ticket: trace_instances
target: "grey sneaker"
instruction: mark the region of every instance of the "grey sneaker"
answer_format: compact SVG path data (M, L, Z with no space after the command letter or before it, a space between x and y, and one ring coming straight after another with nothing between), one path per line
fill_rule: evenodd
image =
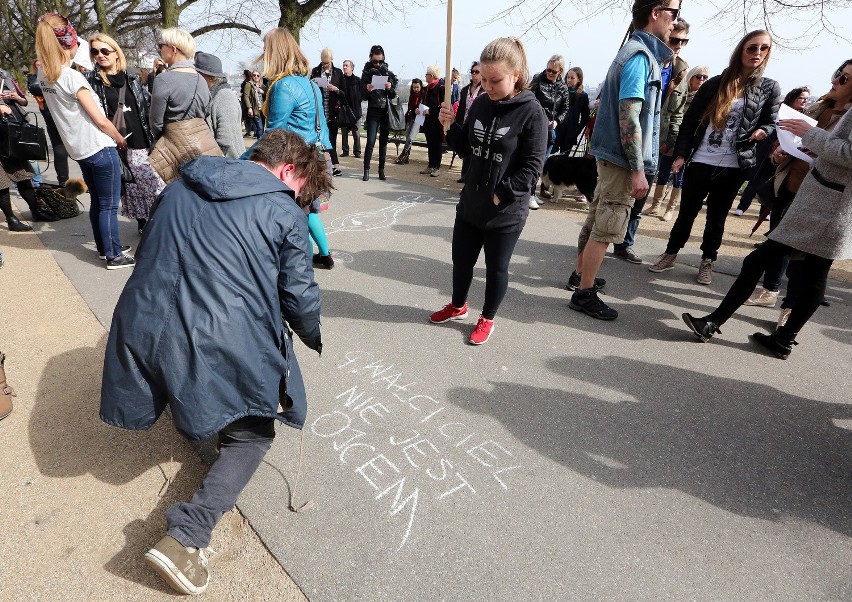
M627 247L622 249L617 248L612 252L615 256L634 264L642 264L642 258L636 254L632 247Z
M713 261L709 259L702 259L699 269L697 280L698 283L704 285L708 285L712 283L712 267Z
M200 594L205 590L209 582L208 562L204 551L196 548L187 548L181 545L176 539L168 535L163 538L152 548L144 556L146 563L158 573L176 591L183 594Z
M677 257L677 254L673 254L663 253L655 264L649 267L649 271L656 273L659 273L673 269L675 265L675 261Z
M422 175L431 175L432 171L432 168L428 167L427 167L419 172Z

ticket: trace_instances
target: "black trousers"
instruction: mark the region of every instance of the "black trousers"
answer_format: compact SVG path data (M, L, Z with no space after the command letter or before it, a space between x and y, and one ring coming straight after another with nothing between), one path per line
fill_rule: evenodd
M485 318L493 320L508 290L508 267L516 244L521 234L521 230L503 233L479 228L456 217L453 233L452 246L453 276L453 287L452 304L456 307L460 307L466 302L471 284L475 265L483 248L485 253L486 277L485 298L482 314Z
M752 252L744 259L741 272L718 308L706 317L719 325L724 324L749 297L767 266L780 257L790 256L796 250L773 240L767 240ZM801 279L797 299L786 325L779 330L780 334L794 337L808 321L820 305L823 298L833 260L806 253L802 265Z
M666 250L667 254L676 254L687 244L696 218L706 198L707 202L707 217L701 244L702 258L715 261L724 235L724 225L737 193L745 180L745 173L739 168L716 167L701 163L692 162L686 167L680 211L671 232Z
M439 168L441 163L442 153L443 133L443 129L439 121L426 119L421 129L426 138L428 157L428 167L433 168Z
M327 149L330 155L332 165L338 165L339 161L336 149L338 130L338 126L336 120L332 120L327 122L328 131L331 144L331 148Z
M376 143L377 135L379 144L378 155L378 169L384 169L386 160L387 147L389 136L389 126L386 112L379 118L375 119L368 116L365 125L367 137L364 153L364 169L369 171L374 147Z

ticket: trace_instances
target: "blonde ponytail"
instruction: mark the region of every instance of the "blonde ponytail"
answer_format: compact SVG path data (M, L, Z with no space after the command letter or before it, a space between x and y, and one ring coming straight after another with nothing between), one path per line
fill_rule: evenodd
M62 67L67 59L66 55L55 34L53 28L63 27L69 22L59 15L50 14L42 17L36 26L35 38L36 54L41 64L42 71L50 83L55 83L59 78Z

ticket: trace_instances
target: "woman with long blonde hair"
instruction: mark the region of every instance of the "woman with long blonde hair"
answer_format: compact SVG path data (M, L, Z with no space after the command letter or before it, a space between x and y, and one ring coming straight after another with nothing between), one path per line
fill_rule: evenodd
M706 198L707 202L707 217L701 244L702 256L697 282L706 285L712 283L712 266L722 242L726 218L750 168L756 164L756 144L773 133L781 97L780 84L763 75L771 55L772 39L768 31L756 30L743 37L731 55L729 65L720 76L713 77L700 87L683 120L675 145L672 171L678 173L686 162L681 209L672 229L666 250L649 270L656 273L673 269L678 252L687 244L695 220Z
M88 39L94 70L87 73L87 79L105 110L107 117L114 121L116 114L121 111L125 125L122 133L127 139L126 159L135 181L125 184L122 196L122 214L136 220L140 235L145 226L157 195L165 188L165 184L148 162L149 149L154 145L154 138L149 126L148 110L140 79L137 75L128 72L125 55L116 41L108 35L97 33Z
M39 17L36 29L36 52L41 65L38 75L38 81L63 142L70 156L79 164L90 195L90 220L98 253L101 258L106 260L108 270L133 267L135 262L132 256L125 254L129 247L123 247L120 242L117 214L121 188L121 167L118 151L127 148L127 142L107 117L91 86L82 74L71 68L71 61L78 48L77 33L67 19L55 13L48 13Z
M307 77L311 67L292 34L286 28L274 28L264 36L264 52L256 61L264 63L264 76L270 80L262 112L267 116L266 129L283 129L296 132L310 145L314 145L324 153L331 173L328 151L331 147L327 122L323 113L322 96L318 86ZM328 247L324 226L319 215L321 200L316 198L311 205L308 217L309 232L319 251L313 258L314 268L331 269L335 266Z

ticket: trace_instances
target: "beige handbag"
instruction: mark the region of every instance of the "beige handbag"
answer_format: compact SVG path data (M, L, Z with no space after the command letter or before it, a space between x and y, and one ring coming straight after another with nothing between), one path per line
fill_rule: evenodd
M198 117L169 123L164 125L162 136L157 141L149 156L149 163L159 176L167 183L179 178L179 169L181 165L201 155L214 156L224 156L204 118ZM184 116L189 113L189 107Z

